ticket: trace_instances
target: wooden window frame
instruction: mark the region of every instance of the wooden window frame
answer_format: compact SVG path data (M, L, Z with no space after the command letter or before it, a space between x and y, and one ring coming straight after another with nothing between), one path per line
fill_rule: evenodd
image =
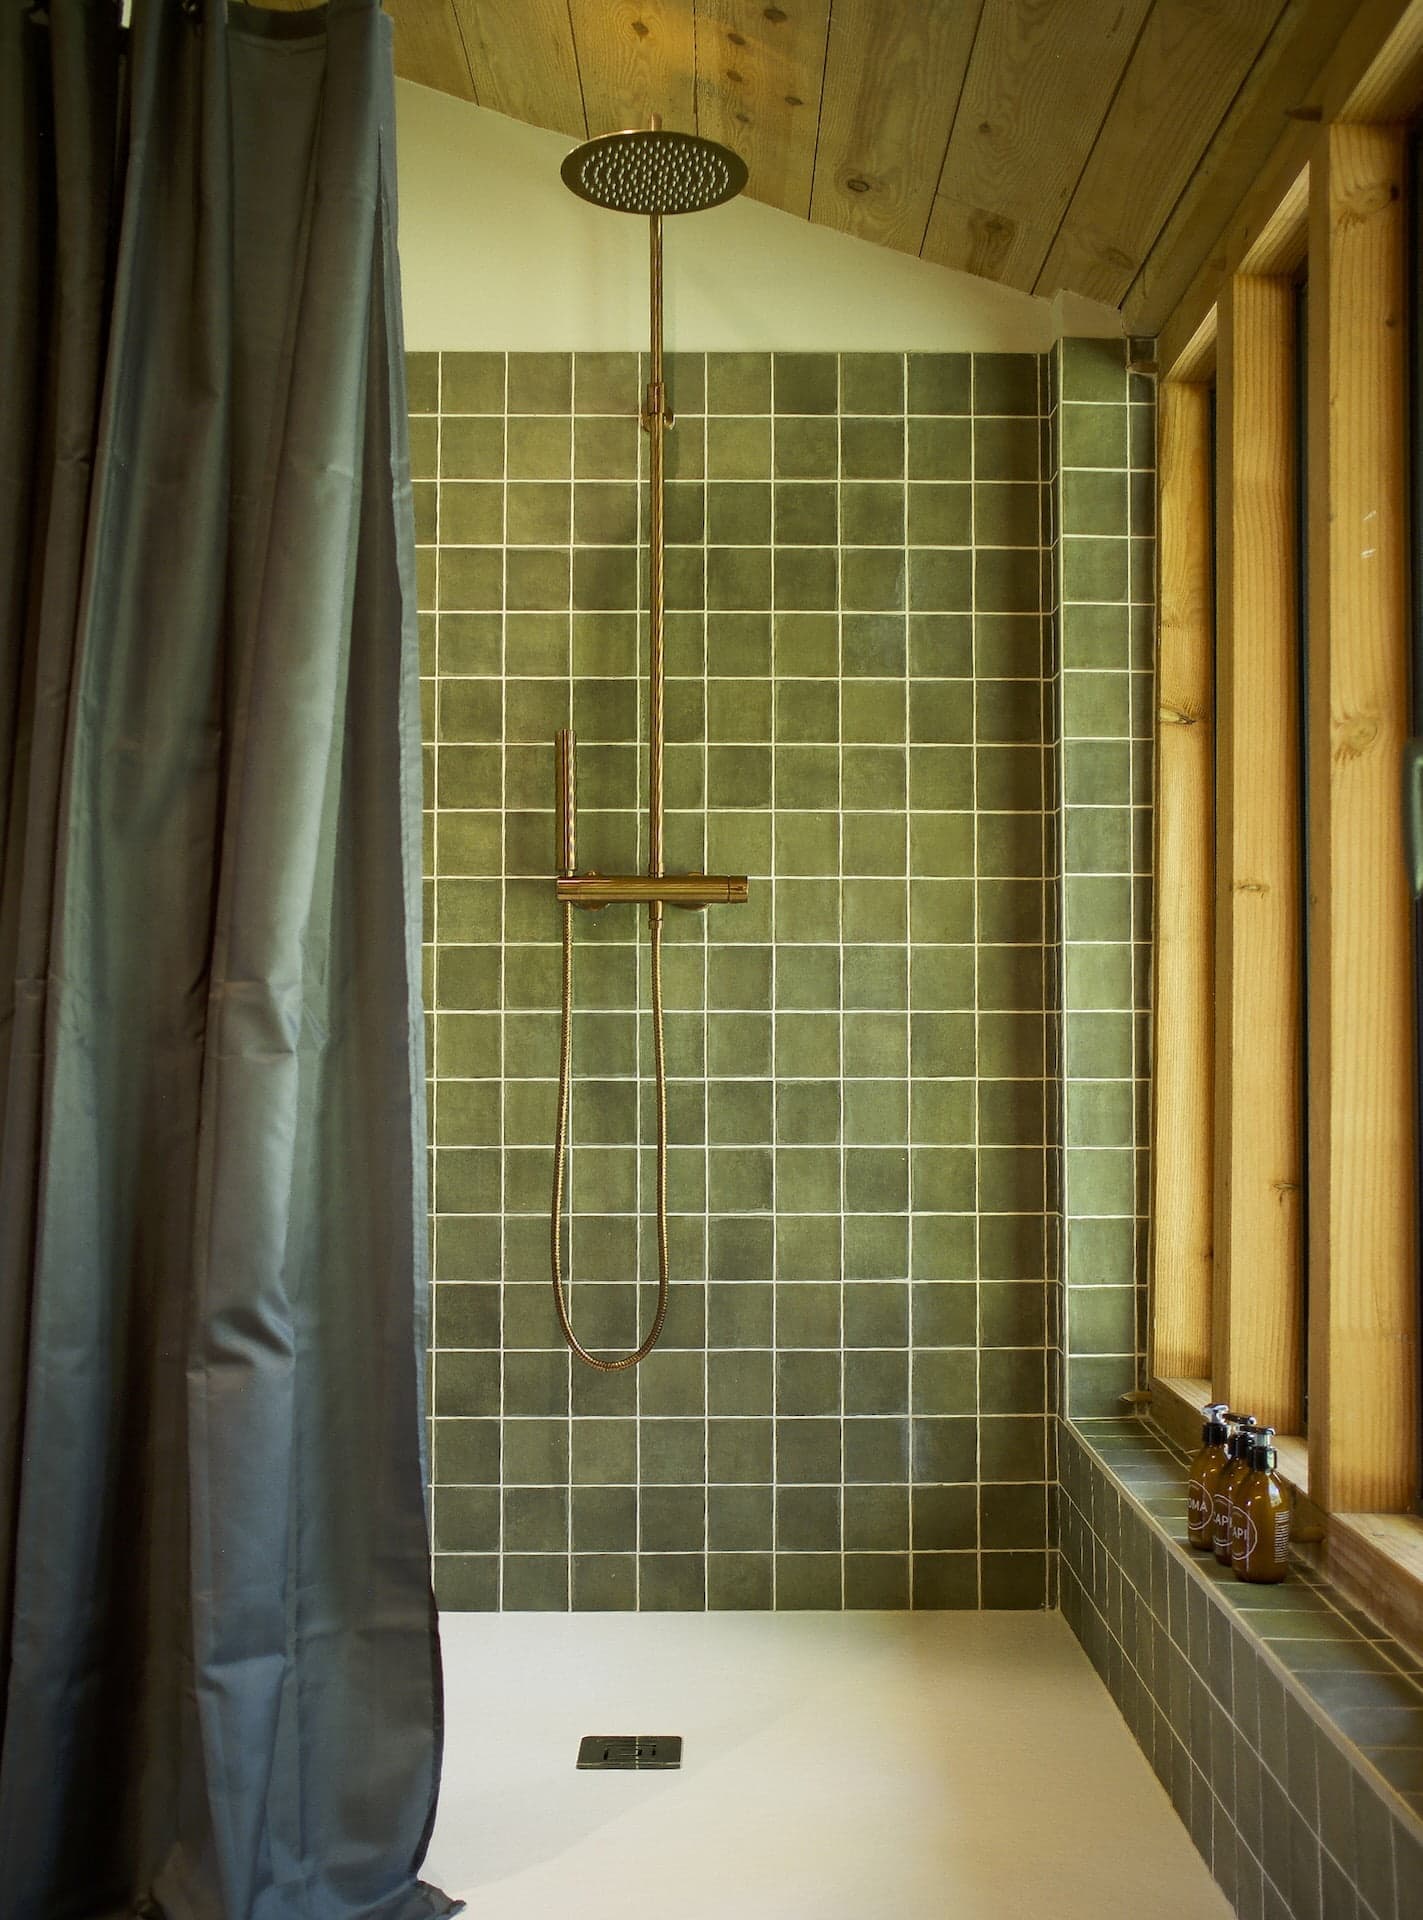
M1150 1383L1153 1412L1184 1441L1194 1443L1203 1399L1242 1401L1282 1430L1282 1463L1299 1484L1329 1572L1405 1638L1423 1645L1423 1521L1415 1513L1419 1410L1411 893L1406 885L1399 775L1409 711L1407 356L1407 118L1423 109L1423 5L1414 4L1373 51L1348 37L1321 81L1322 124L1292 127L1162 336L1159 435L1160 598ZM1298 715L1294 285L1308 257L1307 712ZM1309 1033L1301 1050L1298 755L1308 729ZM1301 1083L1308 1071L1308 1440L1299 1432L1303 1293ZM1215 521L1210 508L1210 385L1217 391Z

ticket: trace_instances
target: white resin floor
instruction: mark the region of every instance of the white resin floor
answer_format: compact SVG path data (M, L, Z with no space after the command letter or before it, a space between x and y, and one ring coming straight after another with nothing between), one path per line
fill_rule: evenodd
M1229 1908L1063 1619L1053 1613L613 1614L443 1615L447 1721L444 1790L425 1877L467 1900L474 1920L986 1920L1091 1920L1149 1910L1154 1920L1231 1920ZM683 1769L669 1773L577 1772L582 1734L683 1734Z

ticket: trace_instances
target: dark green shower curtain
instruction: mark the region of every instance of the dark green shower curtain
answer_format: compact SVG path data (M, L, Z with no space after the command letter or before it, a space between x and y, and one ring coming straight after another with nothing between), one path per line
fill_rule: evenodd
M263 13L215 0L139 0L126 41L111 0L0 0L0 1911L7 1920L411 1920L455 1908L418 1879L438 1786L440 1683L423 1502L424 1127L418 960L419 762L412 546L396 253L390 28L374 0L339 0L315 14Z

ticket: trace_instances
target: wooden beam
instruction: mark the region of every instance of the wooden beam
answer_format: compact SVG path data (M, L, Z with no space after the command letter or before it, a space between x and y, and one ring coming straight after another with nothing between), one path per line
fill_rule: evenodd
M982 0L961 0L953 6L924 5L922 0L837 0L832 8L810 216L818 223L918 255L922 247L976 31Z
M1289 123L1288 115L1309 102L1310 90L1356 10L1355 0L1289 0L1192 173L1131 284L1123 305L1130 332L1152 333L1183 296L1200 261L1225 228L1243 191L1260 173ZM1247 270L1262 272L1283 270L1262 264Z
M588 135L578 67L566 0L452 0L479 105L581 140Z
M1406 140L1402 128L1338 124L1324 130L1312 171L1309 302L1309 660L1311 938L1310 943L1310 1448L1312 1492L1331 1511L1402 1511L1415 1494L1417 1359L1411 901L1405 878L1399 769L1409 725L1406 329Z
M1196 265L1184 295L1173 304L1163 288L1161 299L1132 289L1122 307L1130 331L1160 334L1159 359L1168 368L1216 299L1226 277L1240 269L1256 240L1272 221L1281 202L1306 169L1321 135L1320 125L1293 119L1255 181L1245 192L1231 218ZM1380 90L1370 82L1370 72L1381 62L1389 77L1385 91L1394 96L1419 77L1418 60L1423 44L1423 0L1359 0L1328 61L1297 107L1326 125L1341 118L1359 118L1358 108ZM1191 267L1189 252L1183 250L1182 264Z
M1212 912L1213 654L1211 479L1211 396L1208 386L1166 382L1160 390L1158 420L1160 612L1156 773L1156 922L1154 942L1152 1372L1196 1376L1209 1371L1212 1280Z
M925 258L1026 290L1033 288L1149 8L1150 0L1082 0L1068 9L1051 0L986 0L922 253Z
M760 0L696 0L697 125L700 132L736 149L748 163L748 193L754 198L800 216L809 217L829 23L829 0L803 0L789 8L765 7Z
M660 112L667 127L690 130L693 125L697 45L692 0L568 0L568 23L572 31L589 135L648 125L651 113Z
M1037 293L1050 297L1063 287L1116 306L1123 299L1137 270L1269 34L1281 7L1276 0L1160 0L1147 20L1036 285Z
M1235 276L1224 291L1217 345L1217 574L1215 1178L1215 1288L1211 1375L1219 1396L1287 1435L1302 1429L1303 1273L1302 977L1295 289L1288 279Z

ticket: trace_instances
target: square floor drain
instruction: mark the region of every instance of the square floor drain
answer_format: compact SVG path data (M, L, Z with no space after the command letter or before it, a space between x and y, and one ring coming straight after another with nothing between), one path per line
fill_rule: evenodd
M681 1768L682 1736L585 1736L580 1744L577 1766L579 1770L663 1770Z

